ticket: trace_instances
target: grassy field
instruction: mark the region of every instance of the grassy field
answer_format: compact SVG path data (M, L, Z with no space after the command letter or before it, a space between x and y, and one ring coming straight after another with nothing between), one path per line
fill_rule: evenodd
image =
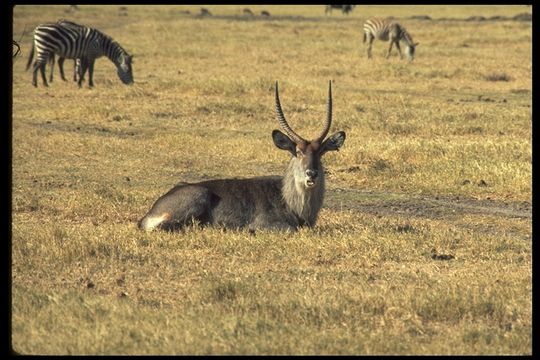
M12 350L24 354L532 354L532 202L532 22L511 20L466 21L470 16L512 16L533 11L528 6L357 6L351 14L324 14L324 6L249 6L255 16L242 14L243 6L206 6L213 16L199 16L200 6L83 6L68 13L68 6L31 6L16 6L13 11L13 39L21 44L22 54L13 62L11 284ZM341 151L326 154L327 195L316 227L295 233L189 228L180 233L142 232L135 225L157 198L178 182L227 177L247 177L283 173L289 156L272 145L271 132L279 126L274 114L273 85L279 79L283 109L293 128L309 139L320 131L324 119L327 83L333 79L334 117L332 131L344 130L348 136ZM134 58L134 86L123 86L112 63L104 57L95 62L94 88L61 81L57 70L49 88L31 86L31 71L25 72L34 26L63 18L95 27L116 39ZM362 41L362 23L369 16L395 16L419 43L414 63L401 61L397 55L384 59L388 43L374 42L373 59L368 61ZM64 63L70 79L73 61ZM431 21L412 17L427 14ZM451 255L452 260L442 260L438 255Z

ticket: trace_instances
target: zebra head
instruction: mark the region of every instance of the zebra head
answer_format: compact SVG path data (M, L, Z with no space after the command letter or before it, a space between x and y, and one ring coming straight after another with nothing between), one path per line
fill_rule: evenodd
M119 56L119 60L117 64L117 73L120 79L124 84L129 85L133 83L132 64L132 55L126 54L128 53L124 53Z
M409 62L412 62L414 60L415 50L416 46L420 43L416 42L418 43L412 43L406 46L406 51L407 57Z

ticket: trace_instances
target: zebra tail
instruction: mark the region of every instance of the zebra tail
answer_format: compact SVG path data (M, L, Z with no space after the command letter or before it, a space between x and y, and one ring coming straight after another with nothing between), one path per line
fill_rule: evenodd
M367 42L366 41L366 37L367 38L366 34L364 31L363 38L363 43Z
M34 53L34 44L32 44L32 45L28 61L26 66L26 70L27 72L32 62Z

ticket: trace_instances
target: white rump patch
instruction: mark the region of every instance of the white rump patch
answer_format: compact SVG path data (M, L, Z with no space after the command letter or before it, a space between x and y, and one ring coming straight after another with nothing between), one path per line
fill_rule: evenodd
M152 231L164 221L165 221L171 218L169 213L164 213L160 216L148 217L143 220L142 223L142 228L147 231Z

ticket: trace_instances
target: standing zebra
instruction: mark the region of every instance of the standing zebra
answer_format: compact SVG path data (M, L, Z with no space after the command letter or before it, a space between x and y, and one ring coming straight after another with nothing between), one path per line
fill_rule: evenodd
M48 86L45 74L45 70L46 64L50 57L56 54L63 58L76 59L81 59L81 69L78 84L80 88L87 69L89 73L89 86L93 87L93 72L95 59L105 55L114 63L117 68L117 73L121 81L125 84L133 84L132 68L131 64L132 58L117 42L107 35L94 28L83 26L76 26L53 23L48 23L37 26L34 31L33 45L31 50L26 69L28 70L32 61L35 47L36 51L36 59L33 66L33 77L32 84L37 87L37 72L40 70L44 85Z
M364 35L363 40L364 44L368 39L368 47L367 52L368 58L372 57L371 51L372 49L372 44L375 39L386 41L390 40L390 44L386 58L388 58L392 49L393 44L395 44L401 59L403 59L399 42L402 41L406 44L406 52L409 62L414 59L415 47L420 43L414 43L411 36L402 25L390 19L370 18L364 24Z

